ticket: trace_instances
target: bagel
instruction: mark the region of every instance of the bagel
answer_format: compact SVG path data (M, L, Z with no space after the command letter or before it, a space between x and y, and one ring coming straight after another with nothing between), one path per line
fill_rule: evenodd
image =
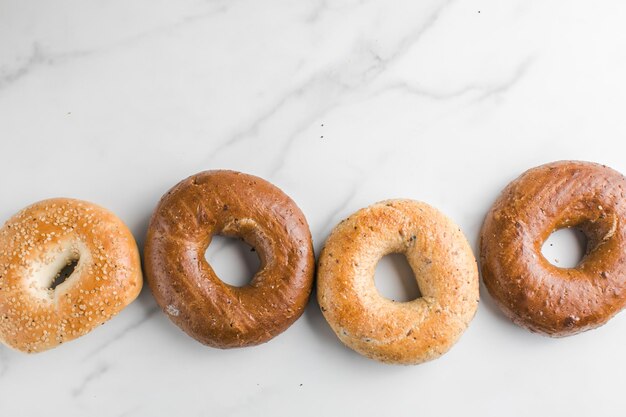
M475 314L479 298L477 265L469 244L461 231L451 220L427 204L409 200L387 200L358 211L337 225L326 242L320 257L317 276L317 289L318 301L324 316L340 340L346 345L364 356L386 363L403 364L416 364L434 359L449 350L462 334ZM403 253L414 273L422 296L410 302L396 302L382 296L376 288L374 280L375 266L381 258L389 253Z
M24 209L8 220L0 230L0 340L9 347L28 353L41 352L82 336L108 320L134 300L142 288L142 278L140 261L136 243L128 228L112 212L91 203L70 199L51 199L36 203ZM72 273L62 283L55 285L59 274L69 264L75 265Z
M532 331L555 337L567 336L598 327L605 323L626 305L626 179L619 173L605 166L589 162L560 161L529 169L505 188L487 215L481 231L481 268L485 286L502 311L515 323ZM584 257L575 268L561 268L550 263L542 254L541 249L547 238L557 229L578 227L586 234L588 243Z
M222 170L202 172L186 179L167 192L160 201L150 221L145 248L145 260L147 280L158 303L170 319L189 335L204 344L219 348L228 348L250 346L266 342L285 330L301 315L308 301L313 282L314 256L311 236L305 217L293 201L279 189L263 179L243 173ZM241 238L255 249L262 265L249 284L243 287L235 287L222 282L205 259L205 252L215 234Z

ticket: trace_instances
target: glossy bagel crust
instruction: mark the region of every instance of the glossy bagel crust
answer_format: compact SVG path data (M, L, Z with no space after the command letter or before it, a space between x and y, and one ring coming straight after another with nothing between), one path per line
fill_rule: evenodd
M626 180L621 174L605 166L588 162L560 161L529 169L505 188L487 215L481 233L481 267L484 282L489 292L506 315L519 325L532 331L555 337L568 336L603 325L626 304L626 202L625 198ZM588 238L587 252L576 268L560 268L551 264L541 253L542 245L554 230L579 226Z
M387 200L360 210L337 225L326 242L319 261L317 288L318 302L327 321L343 343L363 355L386 363L415 364L434 359L449 350L462 334L475 314L479 298L479 281L476 260L464 235L454 223L440 212L425 203L408 200ZM374 280L375 267L379 260L388 253L401 253L405 255L416 277L422 297L409 302L396 302L382 296L376 288Z
M310 231L304 215L292 200L277 187L258 177L232 171L218 170L199 173L179 183L163 196L151 219L145 247L145 261L147 280L158 303L173 322L195 339L207 345L220 348L244 347L264 343L285 330L302 314L311 292L314 269L314 255ZM259 256L261 267L247 286L235 287L222 282L205 259L205 252L215 234L241 238L254 248Z
M58 198L39 202L24 209L7 221L0 231L0 340L10 347L28 353L41 352L81 336L107 321L136 298L142 288L142 277L138 249L132 234L120 219L106 209L84 201ZM73 273L63 282L51 290L51 285L63 267L77 260Z

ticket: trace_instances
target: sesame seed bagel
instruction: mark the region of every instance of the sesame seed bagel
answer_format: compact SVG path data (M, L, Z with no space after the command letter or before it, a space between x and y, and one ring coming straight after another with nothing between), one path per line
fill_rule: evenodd
M471 249L464 235L453 222L437 210L424 203L408 200L387 200L358 211L337 225L326 242L319 260L317 290L319 304L326 319L341 341L349 347L367 357L387 363L402 364L416 364L435 359L450 349L467 327L476 311L479 298L477 265ZM376 288L374 280L375 267L381 258L389 253L403 253L414 272L422 297L408 302L396 302L382 296Z
M24 209L8 220L0 230L0 341L12 348L29 353L41 352L82 336L111 318L136 298L143 286L139 255L134 238L122 221L106 209L84 201L58 198L38 202ZM60 284L53 286L61 271L69 264L75 265L72 273Z
M256 345L266 342L284 331L301 316L310 296L314 275L314 255L311 235L305 217L293 200L275 186L259 177L229 170L215 170L198 173L180 182L163 196L151 219L144 250L147 281L158 303L171 320L185 332L203 344L223 349ZM205 259L205 253L215 234L241 238L254 248L259 257L261 265L249 284L242 287L236 287L223 282Z
M626 178L617 171L596 163L576 161L559 161L533 168L525 172L505 188L486 216L481 233L481 269L486 288L504 313L517 324L532 331L554 337L568 336L601 326L626 306ZM579 227L588 238L586 254L575 268L560 268L550 263L542 254L542 246L551 233L559 228Z

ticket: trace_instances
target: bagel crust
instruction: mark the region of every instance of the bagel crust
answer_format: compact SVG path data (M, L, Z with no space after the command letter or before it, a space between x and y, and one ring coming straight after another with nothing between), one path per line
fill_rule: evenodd
M477 265L471 249L464 235L453 222L437 210L427 204L410 200L387 200L360 210L337 225L326 242L319 261L317 289L318 301L325 318L343 343L363 355L382 362L397 364L416 364L435 359L449 350L465 330L475 314L479 298ZM381 258L389 253L401 253L405 255L415 275L422 297L408 302L396 302L382 296L376 288L374 280L375 267Z
M626 179L619 173L605 166L588 162L560 161L529 169L505 188L487 215L481 233L481 266L484 283L491 295L505 314L517 324L532 331L555 337L567 336L601 326L623 308L626 303ZM542 254L541 249L547 238L557 229L579 227L588 238L586 254L576 268L561 268L551 264Z
M136 298L142 287L141 267L136 243L131 233L119 218L104 208L84 201L60 198L42 201L25 208L7 221L0 231L0 340L11 348L29 353L41 352L81 336L107 321ZM68 278L53 289L52 285L63 267L74 262L76 267Z
M220 348L244 347L264 343L285 330L303 313L311 292L314 272L314 255L310 231L304 215L292 200L278 188L261 178L233 171L218 170L199 173L179 183L163 196L151 219L145 247L145 261L147 280L158 303L171 320L193 338L209 346ZM262 265L249 284L243 287L231 286L220 280L205 259L205 252L215 234L241 238L255 249Z

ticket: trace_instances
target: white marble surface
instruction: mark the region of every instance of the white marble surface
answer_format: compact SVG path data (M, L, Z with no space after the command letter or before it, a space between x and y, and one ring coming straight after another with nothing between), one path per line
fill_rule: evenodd
M184 177L208 168L229 168L256 174L276 183L297 202L309 219L317 251L335 223L360 207L385 198L404 197L423 200L443 210L460 224L475 248L481 220L502 187L526 168L556 159L582 159L602 162L626 173L626 29L626 2L619 0L455 0L301 0L159 0L59 1L0 0L0 217L3 221L26 204L48 197L65 196L90 200L112 209L127 222L142 245L148 216L163 192ZM159 311L147 287L138 300L114 319L83 338L43 354L28 357L0 346L0 416L133 416L267 416L360 415L623 415L623 378L626 373L626 314L622 313L601 329L556 341L530 333L504 319L484 292L477 316L459 344L439 360L415 367L386 366L363 358L342 346L324 321L314 300L298 323L267 344L253 348L224 351L204 347L182 333ZM213 254L224 272L243 270L232 251ZM385 260L384 271L393 276L393 265Z

